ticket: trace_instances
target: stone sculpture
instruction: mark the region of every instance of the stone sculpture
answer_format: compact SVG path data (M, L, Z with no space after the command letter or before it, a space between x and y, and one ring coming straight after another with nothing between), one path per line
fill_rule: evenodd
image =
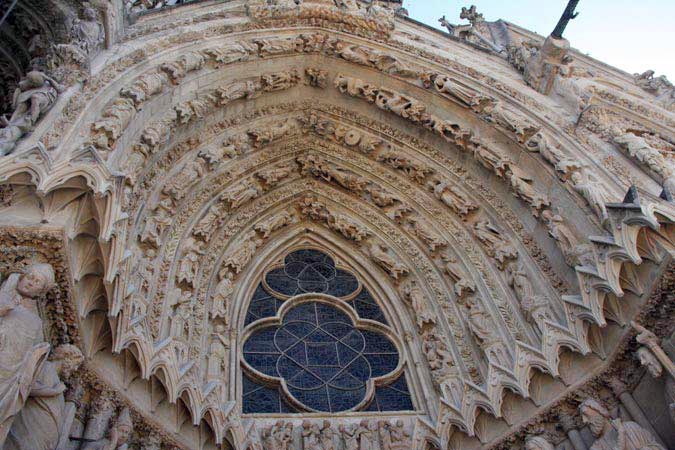
M68 442L69 434L75 414L75 405L65 401L64 394L66 390L63 380L69 379L72 373L78 369L84 358L80 350L73 345L63 344L53 351L49 361L45 362L31 385L29 395L22 409L14 418L8 437L4 444L3 449L10 450L63 448Z
M582 195L603 225L606 225L609 218L605 204L609 202L609 196L605 188L591 173L587 168L582 168L571 173L570 181L574 190Z
M474 235L485 245L487 253L496 260L500 269L503 270L509 260L518 258L518 254L509 241L505 239L501 232L487 219L476 222L474 226Z
M74 24L71 33L76 40L76 44L86 55L93 56L103 44L105 37L103 26L99 23L97 11L86 2L83 7L82 15L82 19L77 19Z
M332 429L331 422L328 420L324 420L321 429L320 441L322 446L322 450L337 450L337 446L335 444L335 438L337 437L337 433Z
M4 117L0 117L0 125L5 126L0 132L0 157L9 154L14 148L19 138L34 129L38 121L55 103L59 94L65 89L51 77L40 71L29 71L24 79L19 82L12 99L13 112L9 120Z
M420 329L424 329L425 325L435 324L436 320L435 315L430 308L422 290L419 287L415 281L411 280L401 286L400 290L403 297L412 308L415 314L417 324Z
M216 324L211 337L211 342L209 348L207 367L207 378L210 380L227 379L227 358L229 346L225 333L227 328L222 324Z
M370 258L385 270L394 280L398 280L409 272L409 269L402 263L398 261L388 253L388 249L379 243L374 242L367 245L367 251Z
M358 424L339 424L338 429L344 443L344 450L359 450L359 443Z
M509 355L496 327L483 307L476 298L470 298L466 303L468 325L478 345L484 352L489 361L504 367L509 367L511 362Z
M38 313L37 300L56 285L53 267L47 264L32 264L19 273L13 273L4 281L0 290L0 359L3 365L0 369L0 429L0 445L4 444L16 417L24 407L30 396L33 389L37 387L33 383L39 382L49 349L49 344L45 342L42 326L42 320Z
M222 198L229 203L230 209L236 209L242 206L248 202L256 198L260 195L260 191L258 187L253 184L251 180L243 180L228 188L223 194Z
M436 184L431 183L430 186L437 198L454 211L460 215L465 216L474 210L478 209L478 205L473 202L463 193L456 187L451 185L447 182L439 182Z
M664 187L668 189L671 193L675 191L675 164L672 159L668 159L660 152L648 144L646 140L642 137L629 132L619 135L614 138L614 142L625 149L628 154L660 177Z
M554 450L554 446L547 440L543 437L539 436L531 436L526 439L525 446L525 450Z
M204 254L201 243L192 237L189 237L185 242L182 249L182 253L183 257L180 262L176 275L176 279L178 283L185 283L188 285L192 285L199 269L199 257Z
M233 275L229 270L224 269L219 272L220 281L214 289L213 302L211 309L211 319L221 318L227 325L229 318L228 312L234 288L232 281Z
M548 307L548 299L543 295L537 294L526 272L522 261L517 262L511 262L507 267L508 281L518 299L522 311L526 320L535 327L542 333L545 331L544 322L551 319Z
M310 422L309 420L304 420L302 425L303 450L324 450L321 442L321 431L318 424Z
M112 427L110 429L108 436L92 442L88 442L83 446L83 450L129 450L128 442L131 437L133 430L133 424L128 407L124 407L120 412Z
M460 298L464 297L467 293L471 293L475 292L476 288L475 284L460 265L457 260L457 259L447 254L443 254L441 257L444 263L443 268L444 272L449 276L454 284L454 293Z
M422 350L426 358L435 381L440 384L444 376L448 374L450 368L453 364L452 357L447 348L447 346L443 341L433 330L425 331L422 337L423 343Z
M589 450L615 450L619 449L630 450L665 450L654 438L649 432L636 423L619 419L612 419L607 409L594 399L589 398L579 406L579 410L583 423L588 425L596 440Z
M403 450L410 449L412 446L410 435L404 428L403 421L399 419L392 423L381 421L378 422L378 430L380 438L382 450Z
M291 450L291 445L293 427L292 423L286 423L280 419L274 424L267 427L262 430L262 434L263 448L266 450Z
M269 238L271 234L278 230L294 223L295 219L293 215L290 211L283 211L280 213L275 215L260 223L255 226L256 231L262 234L262 238L265 239Z

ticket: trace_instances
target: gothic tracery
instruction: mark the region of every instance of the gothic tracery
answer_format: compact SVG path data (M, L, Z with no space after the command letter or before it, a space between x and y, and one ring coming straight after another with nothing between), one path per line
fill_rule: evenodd
M617 435L630 448L669 445L631 409L627 385L636 386L634 368L600 389L593 376L615 372L622 341L629 340L631 319L657 326L646 312L655 279L668 269L673 248L672 84L647 72L632 79L597 63L551 37L536 43L509 25L500 39L473 6L461 12L471 25L454 25L442 18L452 37L437 35L405 18L398 2L249 0L243 9L230 2L202 6L114 0L114 5L83 5L67 33L55 27L51 50L35 46L11 110L0 131L0 275L0 353L19 358L8 344L13 338L30 355L13 371L0 373L0 429L0 443L14 449L40 401L63 423L46 423L33 438L49 448L63 448L69 439L88 443L80 448L216 448L283 450L482 448L523 444L527 449L579 444L578 429L587 426L597 439L591 448L612 448ZM662 394L670 403L674 371L664 325L656 338L638 324L639 359L652 377L664 379ZM564 433L552 429L540 407L553 404ZM39 382L55 390L48 401L34 385ZM615 417L618 402L633 416ZM24 328L33 334L15 337L11 332Z

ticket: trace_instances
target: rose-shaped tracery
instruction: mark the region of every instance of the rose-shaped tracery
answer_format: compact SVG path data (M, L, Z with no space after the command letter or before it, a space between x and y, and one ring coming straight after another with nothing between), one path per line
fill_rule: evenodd
M377 411L408 410L413 408L404 373L390 382L375 382L389 378L399 366L399 355L397 347L378 327L359 325L362 318L387 324L384 315L374 299L352 274L336 267L331 257L315 250L299 250L285 257L285 266L272 268L253 295L247 318L247 325L260 319L276 316L283 302L292 302L276 321L252 325L254 330L244 344L244 359L253 376L244 375L244 412L293 412L299 410L338 412L356 409ZM255 372L265 375L266 383L255 381ZM324 294L313 298L310 293ZM351 306L355 312L349 312Z

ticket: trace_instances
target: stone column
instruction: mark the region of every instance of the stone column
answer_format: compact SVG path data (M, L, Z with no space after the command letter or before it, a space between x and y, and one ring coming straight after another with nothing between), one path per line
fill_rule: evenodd
M611 379L610 384L612 390L623 406L630 415L632 419L645 429L649 431L658 441L662 445L666 448L665 444L661 439L659 435L653 427L648 419L635 400L625 384L620 379Z
M579 431L576 427L576 425L573 417L566 413L560 413L559 418L560 422L570 441L574 449L575 450L588 450L587 446L583 440Z

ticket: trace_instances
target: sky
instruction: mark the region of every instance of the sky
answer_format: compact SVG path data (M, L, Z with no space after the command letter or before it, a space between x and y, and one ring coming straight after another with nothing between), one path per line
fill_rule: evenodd
M631 73L642 72L649 69L655 70L657 76L665 74L671 81L675 81L675 0L581 0L576 10L580 15L570 22L564 34L572 46L596 59ZM451 23L467 23L458 17L462 7L474 4L488 21L503 19L545 36L551 33L565 8L568 0L404 0L404 5L414 19L439 28L438 19L444 14Z

